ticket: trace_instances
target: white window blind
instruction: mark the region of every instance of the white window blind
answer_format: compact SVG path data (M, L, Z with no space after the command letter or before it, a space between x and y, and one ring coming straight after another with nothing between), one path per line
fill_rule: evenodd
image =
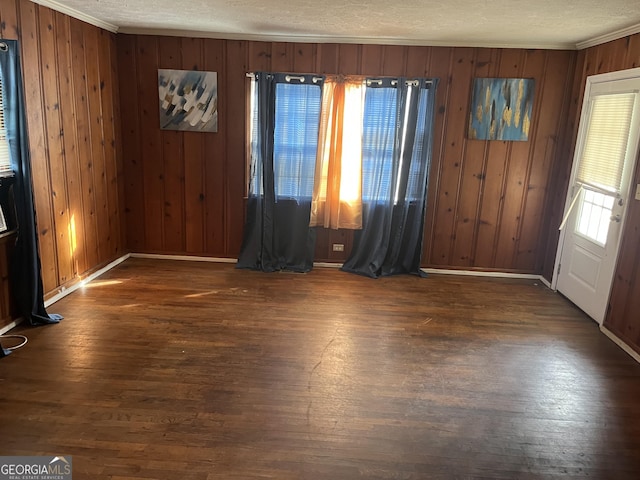
M584 148L580 162L577 177L578 182L618 194L621 188L623 170L627 151L636 93L622 93L601 95L593 97L589 124L584 144Z
M9 146L6 133L4 110L3 89L2 80L0 77L0 177L8 176L12 175Z

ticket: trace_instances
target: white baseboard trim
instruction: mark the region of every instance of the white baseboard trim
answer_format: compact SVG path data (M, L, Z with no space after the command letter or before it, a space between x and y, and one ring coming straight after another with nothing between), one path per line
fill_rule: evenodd
M637 362L640 363L640 355L630 347L622 340L604 326L600 325L600 331L621 348Z
M2 335L6 333L17 326L22 323L23 319L22 317L21 317L14 320L10 323L1 328L0 329L0 335Z
M63 286L58 289L58 293L44 302L45 308L47 308L61 299L72 293L106 272L123 262L130 257L130 254L126 254L93 273L67 288ZM0 335L6 333L22 323L23 319L24 318L20 317L0 329Z
M449 269L421 268L422 272L437 274L503 278L508 278L538 280L542 282L545 286L550 287L550 283L540 275L532 274L522 274L506 272L498 272L476 271ZM237 263L237 259L233 258L180 255L160 254L132 253L129 255L133 258L168 260L191 261L218 263ZM332 262L314 262L312 266L322 268L341 268L344 263Z
M545 283L540 275L532 274L523 274L506 272L463 270L450 269L428 268L421 268L422 271L426 273L446 275L474 276L479 277L507 278L522 279L538 280Z
M205 262L218 263L237 263L237 259L233 258L211 257L201 256L179 255L156 254L136 253L132 253L129 255L133 258L155 259L168 260L191 261Z
M343 265L343 263L323 262L314 262L313 265L314 267L325 268L341 268Z
M57 294L45 301L45 306L46 308L80 288L113 268L123 262L131 256L130 254L126 254L110 263L67 288L63 286L59 288Z
M186 255L151 254L141 253L132 253L130 257L135 258L167 260L192 261L216 263L237 263L237 259L233 258L217 257L194 256ZM343 263L319 262L314 262L313 267L330 268L338 268L342 267Z
M544 276L540 275L539 278L540 281L548 288L553 290L551 284L551 282L547 280Z

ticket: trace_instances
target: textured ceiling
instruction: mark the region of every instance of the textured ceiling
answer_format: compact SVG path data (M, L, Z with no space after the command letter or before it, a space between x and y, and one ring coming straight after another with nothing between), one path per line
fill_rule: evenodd
M640 0L336 0L231 0L60 0L58 4L118 27L119 31L134 33L166 31L171 34L191 32L224 38L241 38L288 39L298 41L325 41L367 43L396 43L435 45L501 46L562 48L571 47L594 38L640 25ZM51 0L33 0L44 5L55 3Z

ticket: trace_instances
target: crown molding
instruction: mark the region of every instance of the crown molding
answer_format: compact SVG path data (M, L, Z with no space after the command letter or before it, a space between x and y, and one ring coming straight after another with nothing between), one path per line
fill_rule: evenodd
M575 44L570 42L564 43L509 43L461 41L437 41L425 39L418 40L414 39L381 37L338 37L302 35L258 34L183 30L125 27L120 27L117 33L126 34L164 36L196 38L206 38L245 41L283 42L300 43L321 43L360 44L387 45L418 46L453 47L502 48L561 50L575 50Z
M34 3L47 7L64 14L103 29L117 34L119 30L118 26L112 24L101 20L64 5L59 3L54 0L30 0Z
M637 24L589 39L577 43L575 46L576 49L581 50L602 44L628 36L640 33L640 24Z

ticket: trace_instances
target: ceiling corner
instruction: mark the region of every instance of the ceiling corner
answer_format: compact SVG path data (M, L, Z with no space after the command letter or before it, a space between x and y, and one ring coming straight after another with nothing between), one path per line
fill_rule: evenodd
M32 2L49 8L95 26L114 33L118 33L118 26L101 20L59 3L54 0L31 0Z
M589 39L576 43L576 49L581 50L602 44L639 33L640 33L640 24L637 24L621 29Z

